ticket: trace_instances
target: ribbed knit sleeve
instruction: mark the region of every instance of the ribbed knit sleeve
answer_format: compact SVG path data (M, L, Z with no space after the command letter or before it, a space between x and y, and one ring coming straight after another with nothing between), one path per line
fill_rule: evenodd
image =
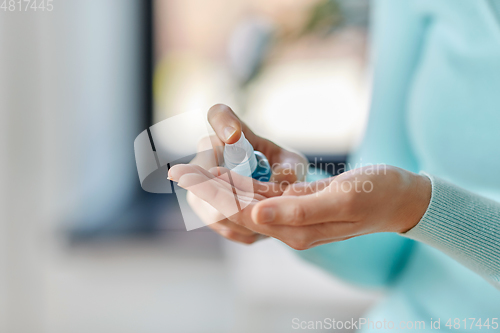
M421 220L415 227L403 235L407 237L430 245L440 250L472 270L480 274L498 289L500 289L500 203L475 194L429 174L421 173L430 178L432 185L432 194L429 206Z

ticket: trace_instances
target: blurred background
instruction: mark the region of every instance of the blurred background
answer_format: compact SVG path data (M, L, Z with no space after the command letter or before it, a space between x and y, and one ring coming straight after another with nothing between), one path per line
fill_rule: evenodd
M161 332L290 332L293 318L312 320L357 318L379 297L378 293L355 289L297 258L292 251L277 240L265 240L249 247L228 242L205 228L186 232L174 194L153 195L142 191L135 166L133 140L148 126L179 113L226 103L259 134L282 145L302 152L320 168L341 162L361 138L366 121L369 98L368 30L369 0L215 0L211 1L191 0L42 0L17 2L0 9L0 332L90 332L94 333Z

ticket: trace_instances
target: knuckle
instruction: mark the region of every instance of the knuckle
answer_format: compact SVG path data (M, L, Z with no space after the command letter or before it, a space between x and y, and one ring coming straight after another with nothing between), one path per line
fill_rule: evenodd
M237 231L231 229L227 229L226 228L217 230L216 231L225 238L229 240L248 245L250 245L256 242L258 238L257 235L244 235Z
M354 191L348 191L343 194L344 199L342 205L346 213L350 215L356 212L358 208L359 204L360 195Z
M357 196L355 192L351 191L350 191L345 194L345 204L349 207L354 207L356 204L357 200Z
M223 236L228 239L233 240L237 240L239 235L238 233L233 230L227 229L225 229L222 233L221 231L222 236Z
M237 224L240 225L244 224L244 219L243 221L242 215L241 213L237 213L228 217L228 220Z
M309 247L309 245L301 241L293 241L287 244L295 250L302 251L307 250Z
M210 118L214 116L218 113L221 112L225 112L230 110L230 109L227 105L223 104L215 104L209 109L208 114L208 118Z
M242 243L248 245L250 245L256 242L257 240L257 238L255 237L249 237L245 238L246 239L239 241Z
M197 153L202 152L212 148L212 136L206 136L199 139L197 145Z
M302 236L303 237L298 237L294 239L287 243L289 246L296 250L301 251L309 249L311 247L311 243L308 237Z
M306 214L304 209L302 206L295 204L290 207L290 222L293 224L299 224L306 219Z
M206 225L213 231L223 236L224 227L218 222L214 223L208 224Z

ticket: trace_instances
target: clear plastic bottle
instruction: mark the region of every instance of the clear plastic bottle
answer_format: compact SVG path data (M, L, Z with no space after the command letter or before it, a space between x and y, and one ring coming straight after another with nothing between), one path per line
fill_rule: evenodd
M245 137L242 132L240 138L235 144L226 144L224 150L224 166L229 169L241 175L254 178L254 179L265 182L269 181L272 173L271 167L265 155L258 151L254 151L252 146Z

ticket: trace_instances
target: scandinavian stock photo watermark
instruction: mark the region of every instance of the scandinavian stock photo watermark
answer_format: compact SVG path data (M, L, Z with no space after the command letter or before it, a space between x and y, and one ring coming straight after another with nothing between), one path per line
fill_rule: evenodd
M387 175L387 164L374 164L368 163L364 165L361 163L352 164L348 163L331 163L331 165L322 165L323 169L332 170L340 175L330 177L326 177L317 181L309 182L291 182L286 180L290 176L308 175L308 177L318 178L325 175L325 172L315 167L319 162L315 161L308 164L285 165L276 163L271 166L273 170L274 179L284 178L285 180L269 184L263 183L260 185L268 191L279 193L284 193L289 186L294 186L294 192L296 195L317 193L318 195L320 191L350 193L348 192L365 193L371 193L374 189L374 184L370 176ZM351 169L352 174L348 174Z
M291 328L298 331L331 330L350 330L355 331L365 329L386 331L389 330L414 330L418 331L427 330L448 330L452 331L465 330L497 330L499 327L498 318L448 318L444 319L440 318L435 319L431 318L427 320L409 320L397 321L384 319L372 320L368 318L361 317L356 319L355 318L340 320L333 318L325 318L321 320L305 320L298 318L292 318Z

